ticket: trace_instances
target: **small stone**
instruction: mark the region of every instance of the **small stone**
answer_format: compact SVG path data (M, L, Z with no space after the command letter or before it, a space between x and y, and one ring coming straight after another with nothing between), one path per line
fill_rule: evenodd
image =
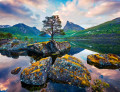
M21 68L22 67L18 67L16 68L10 72L12 73L10 74L18 74L20 72Z

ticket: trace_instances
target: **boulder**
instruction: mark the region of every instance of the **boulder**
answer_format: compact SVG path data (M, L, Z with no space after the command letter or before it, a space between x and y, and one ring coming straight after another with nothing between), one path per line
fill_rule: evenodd
M1 46L0 49L1 50L14 51L26 50L27 48L27 42L23 42L16 39L12 39L14 40L10 41L7 43Z
M38 61L34 63L30 66L24 69L21 74L20 77L21 81L24 83L32 85L44 85L42 84L46 83L48 71L49 71L52 64L52 58L50 57L45 57L47 58L43 58Z
M69 42L58 42L53 40L53 41L42 42L31 44L29 44L27 50L28 48L28 53L29 51L32 52L37 53L43 55L43 56L52 55L63 54L68 53L69 49L70 51L71 46Z
M93 55L88 55L87 58L88 65L89 64L93 65L99 68L103 68L112 69L120 68L120 57L114 54L91 54Z
M49 74L48 72L48 77L52 80L65 83L72 85L75 85L81 87L81 86L83 87L90 86L90 82L89 81L91 78L89 71L87 69L80 60L72 56L66 54L66 55L62 57L58 57L55 61L55 62L51 68L50 69Z
M10 72L12 73L10 74L18 74L20 72L21 68L22 67L18 67L16 68Z

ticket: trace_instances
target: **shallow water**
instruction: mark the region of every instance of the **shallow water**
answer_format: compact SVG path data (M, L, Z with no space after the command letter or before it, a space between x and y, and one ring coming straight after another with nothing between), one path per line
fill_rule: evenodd
M15 59L11 57L7 57L6 55L1 55L0 53L0 92L28 92L30 91L39 92L44 89L49 92L90 92L89 88L83 89L85 88L80 88L75 86L71 86L67 84L56 83L51 81L48 82L48 83L41 87L41 86L34 87L28 86L25 85L20 82L20 74L23 69L26 67L30 66L32 62L34 62L36 61L32 58L28 56L19 56L19 58ZM69 53L67 54L73 55L75 57L79 58L84 64L87 68L91 74L92 78L91 82L95 79L101 79L109 83L110 84L110 88L108 88L104 91L109 92L120 92L120 73L119 69L99 69L95 67L88 64L87 63L87 55L98 53L100 52L97 52L93 51L83 48L79 48L84 45L79 45L75 43L72 43L77 46L73 46L72 44L72 47ZM17 67L22 67L22 69L17 75L12 75L11 72L12 68L13 69Z

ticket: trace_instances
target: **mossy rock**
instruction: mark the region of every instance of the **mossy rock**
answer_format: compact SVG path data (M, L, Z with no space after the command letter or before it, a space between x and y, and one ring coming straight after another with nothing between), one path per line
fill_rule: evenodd
M91 86L92 92L104 92L104 89L110 87L110 85L108 83L104 82L103 81L99 79L95 79L93 82L93 84L91 84Z
M90 82L89 81L91 78L89 71L87 69L80 60L72 56L66 54L66 55L62 57L58 57L55 61L55 62L51 68L49 74L48 72L48 77L52 80L59 82L67 83L68 84L77 86L82 87L86 87L90 86Z
M37 53L42 55L45 56L53 55L64 54L68 53L71 47L70 43L66 41L64 42L59 42L52 40L54 41L40 42L32 44L28 44L27 49L28 47L28 52L31 53L32 52L33 53Z
M18 74L20 72L21 68L22 67L18 67L14 69L11 71L11 74Z
M103 68L108 69L115 69L120 68L120 57L118 55L112 54L91 54L93 55L88 55L87 58L87 63L95 66L99 68L102 68L105 69Z
M20 76L21 82L23 82L27 84L34 85L42 85L46 83L47 78L47 74L49 70L51 65L52 65L52 58L50 57L45 57L47 58L43 58L38 61L34 63L30 66L26 68L22 71Z

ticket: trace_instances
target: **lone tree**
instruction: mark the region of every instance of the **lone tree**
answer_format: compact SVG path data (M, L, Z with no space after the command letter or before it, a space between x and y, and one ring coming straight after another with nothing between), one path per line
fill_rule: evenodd
M51 35L51 40L53 40L53 36L56 34L66 35L65 34L63 29L61 29L62 25L61 27L61 22L59 16L58 15L54 15L50 17L45 17L45 20L41 22L43 22L43 32L44 32Z

